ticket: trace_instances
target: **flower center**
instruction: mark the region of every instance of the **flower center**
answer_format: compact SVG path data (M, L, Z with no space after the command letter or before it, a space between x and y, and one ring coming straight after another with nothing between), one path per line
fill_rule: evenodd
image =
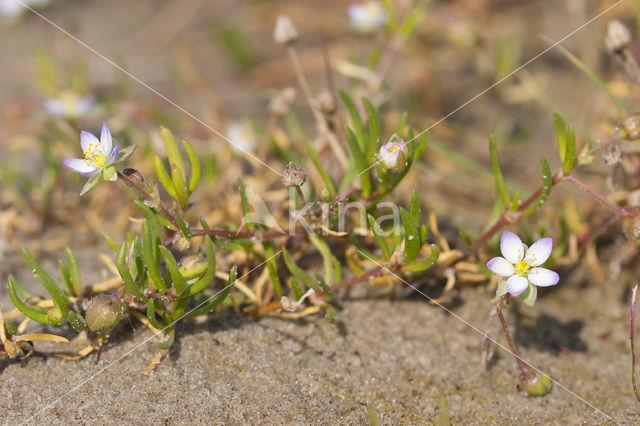
M522 276L526 275L530 267L530 266L526 261L522 261L515 265L514 264L515 273Z
M84 160L86 164L90 162L99 167L104 167L107 160L105 156L103 156L100 152L96 152L95 147L91 143L87 150L84 154Z

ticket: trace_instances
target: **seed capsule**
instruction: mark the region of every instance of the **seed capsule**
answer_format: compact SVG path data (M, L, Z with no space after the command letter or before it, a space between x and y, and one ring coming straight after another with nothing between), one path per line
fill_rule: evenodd
M626 116L620 123L620 132L623 138L628 141L632 141L640 139L640 113L636 112Z
M86 323L90 331L97 332L104 331L114 326L118 318L120 307L119 301L108 295L100 295L92 298L89 303L86 313Z

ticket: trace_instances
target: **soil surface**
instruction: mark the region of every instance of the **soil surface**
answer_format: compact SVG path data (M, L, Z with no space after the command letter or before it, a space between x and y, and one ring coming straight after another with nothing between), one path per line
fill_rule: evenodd
M455 424L640 424L640 405L632 393L629 343L628 300L633 273L598 280L578 267L560 272L563 280L555 289L542 289L534 310L515 300L505 314L524 359L554 378L553 393L541 398L528 397L516 389L518 370L513 358L499 347L484 366L485 333L505 345L505 341L490 301L494 295L483 287L458 287L446 297L445 310L407 287L393 295L363 283L341 299L339 326L329 324L320 314L295 321L266 316L257 320L239 316L229 309L219 317L179 324L176 344L150 375L142 374L159 350L151 332L134 319L122 321L96 364L94 356L74 362L52 356L61 346L37 343L38 354L26 360L0 360L0 410L6 423L51 424L129 423L134 424L368 424L368 409L376 410L382 424L442 424L447 417ZM307 24L301 25L311 42L301 40L301 50L318 58L323 34L339 33L347 23L344 2L273 2L195 1L191 2L157 1L58 1L42 13L109 57L113 57L153 87L171 93L171 61L185 43L196 47L196 57L216 96L206 98L228 115L264 110L266 89L296 83L282 52L270 42L271 26L278 13L285 12ZM0 100L4 112L1 139L42 129L37 117L11 119L16 98L28 108L42 101L31 85L35 71L32 52L39 48L62 54L82 48L35 15L0 27ZM520 92L487 95L487 103L476 103L460 117L459 127L477 123L478 132L452 138L450 146L486 156L486 135L508 113L512 119L522 118L524 132L536 130L532 144L513 144L505 155L505 174L518 175L521 160L556 150L540 144L550 139L552 123L547 113L501 102L518 97ZM577 1L533 1L514 2L493 21L476 23L491 28L491 37L507 22L526 40L524 58L530 58L544 47L535 35L541 31L558 39L580 24L575 17L585 13L583 22L602 9L581 6ZM425 62L426 54L410 44L394 72L391 87L399 91L392 104L410 99L405 84L453 87L450 99L445 91L427 97L437 105L419 117L440 117L492 82L464 71L462 80ZM480 229L488 218L493 188L490 180L476 181L486 191L455 183L452 189L420 193L426 204L454 224ZM566 109L586 122L601 114L594 107L607 102L606 96L578 89L592 83L557 57L547 64L558 76L546 87ZM238 73L211 44L210 25L227 19L258 44L257 66ZM0 284L12 273L33 289L37 288L19 257L21 245L32 246L32 239L11 242L0 240ZM85 234L72 237L86 283L99 282L104 271L95 254L108 251ZM87 59L92 83L101 88L116 83L122 76L89 51L79 50ZM601 45L606 19L580 34L582 58L594 65ZM462 10L435 2L442 10L429 16L420 37L430 38L429 24L458 21ZM411 178L416 188L440 187L443 176L425 171ZM475 50L460 56L435 53L438 63L471 63L481 59ZM60 251L41 255L44 267L54 274ZM5 313L12 309L4 283L0 287L0 305ZM151 102L162 102L130 80L133 91ZM28 331L46 330L73 337L75 332L30 325ZM307 62L311 75L323 73L322 60ZM530 186L527 169L513 179ZM29 238L54 239L55 231L46 231ZM420 289L436 298L443 286ZM625 18L633 17L633 7L615 12ZM455 209L446 198L455 196L462 199ZM335 19L316 19L323 13L335 14ZM574 89L570 101L560 95ZM537 170L537 159L525 167ZM616 257L616 245L605 255ZM473 114L487 114L486 123Z

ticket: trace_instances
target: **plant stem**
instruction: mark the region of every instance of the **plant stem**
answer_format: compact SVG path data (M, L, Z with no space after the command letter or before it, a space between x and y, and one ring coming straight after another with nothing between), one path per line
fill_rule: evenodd
M250 238L258 237L262 239L269 239L282 236L288 236L287 232L275 230L265 231L242 231L240 232L231 230L217 229L203 229L191 228L190 230L193 236L202 236L206 235L222 237L227 237Z
M605 141L595 146L588 151L588 155L591 155L598 151L615 142L620 140L621 136L621 135L620 131L616 131L613 135L609 136Z
M117 170L117 176L124 181L126 185L134 189L140 195L147 200L155 204L157 203L156 207L161 214L176 228L174 229L180 229L180 228L174 216L164 204L160 200L155 200L153 196L135 180L129 176Z
M541 186L528 198L521 205L516 212L505 212L498 221L479 237L475 244L475 249L480 250L488 241L496 233L505 226L517 220L521 217L521 213L527 209L538 198L542 191ZM559 173L555 173L552 179L552 187L564 178L580 186L586 191L603 202L621 216L627 212L624 209L614 204L581 182L569 175L565 176ZM587 154L591 155L602 149L608 145L620 139L621 135L619 130L602 143L592 148Z
M499 318L506 338L512 354L514 357L519 367L523 374L525 374L529 371L529 367L521 360L519 353L513 341L502 312L500 304L507 298L504 296L498 303L496 307L496 312Z
M288 46L287 50L299 83L307 99L307 102L313 114L318 127L319 132L324 136L341 166L346 169L348 166L348 160L346 155L335 134L329 128L323 115L315 105L313 95L309 84L302 69L300 61L294 46Z
M630 345L631 349L632 369L632 384L634 391L634 393L638 401L640 401L640 394L638 390L636 382L635 365L635 355L634 338L635 308L635 304L636 294L638 286L636 285L632 291L631 299L630 318Z
M623 208L612 202L589 186L571 175L567 175L563 178L573 183L589 194L596 199L604 204L617 214L618 216L622 217L626 215L626 210Z
M344 280L339 283L335 284L331 287L334 290L338 290L370 279L380 277L385 274L385 269L379 268L368 272L364 274L350 279Z
M521 214L525 210L538 199L542 191L542 187L540 187L528 198L522 203L516 212L505 212L499 220L490 228L481 235L476 242L475 245L476 250L480 250L494 234L498 232L502 228L520 218ZM558 183L561 179L560 175L557 172L552 179L552 186Z

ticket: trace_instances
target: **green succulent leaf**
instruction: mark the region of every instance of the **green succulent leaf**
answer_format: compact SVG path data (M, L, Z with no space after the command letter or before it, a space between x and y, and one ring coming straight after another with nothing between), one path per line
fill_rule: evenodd
M494 177L496 188L497 195L500 197L504 206L510 206L511 202L510 198L499 164L497 146L496 141L494 136L492 135L489 140L490 148L490 156L491 170Z
M301 268L297 265L290 253L285 249L283 249L283 257L286 265L289 270L293 276L305 284L307 287L315 289L317 288L316 282L314 278L308 274Z
M409 212L400 206L400 212L402 224L404 228L404 237L405 245L404 252L406 261L410 262L417 258L421 248L420 237L417 225L413 220Z
M191 144L186 141L182 141L191 165L191 175L189 180L188 187L189 194L193 193L197 187L199 183L201 175L201 163L197 154L191 145Z
M66 317L68 304L69 302L67 297L51 277L44 271L36 260L29 251L28 249L24 248L22 253L25 260L33 274L48 292L51 296L55 306L63 317Z
M75 312L71 310L67 312L67 319L72 328L77 332L80 332L86 329L87 325L85 319L80 314L76 314Z
M186 287L186 283L185 279L180 272L178 264L173 255L167 248L163 246L159 246L159 250L165 261L168 270L171 277L176 294L181 294Z
M206 314L212 311L225 301L227 297L234 286L237 280L237 266L234 265L229 273L229 278L227 284L223 290L214 298L207 303L200 307L195 309L188 314L187 317L193 317Z
M553 182L553 178L550 167L545 157L541 157L540 161L542 172L542 188L540 194L536 200L523 214L526 216L531 214L538 210L544 203L547 199L550 193Z
M177 199L177 195L176 190L174 184L165 167L160 157L154 155L154 168L158 179L166 191L172 198Z
M364 197L368 197L371 193L372 187L368 170L369 165L365 155L358 143L356 136L350 128L345 129L350 150L355 162L356 168L359 173L359 175L362 187L362 193Z
M147 299L143 292L140 289L135 283L132 276L129 268L127 267L126 262L129 246L125 240L121 245L116 258L116 267L123 281L126 290L139 300L145 300Z
M420 273L425 271L432 267L436 262L439 256L440 252L439 247L433 243L430 247L431 247L431 254L428 258L408 264L405 267L406 270L412 273Z
M50 321L46 309L38 306L31 306L24 303L18 296L15 289L20 286L15 278L11 274L8 279L8 291L10 299L16 308L27 317L35 321L46 324Z
M360 113L351 97L344 91L340 89L339 94L348 110L352 122L355 135L355 140L357 143L360 152L365 155L367 151L367 146L364 128L362 121L360 117Z
M392 251L386 241L385 237L383 236L383 232L380 226L377 222L375 218L370 214L368 214L368 221L373 233L375 239L383 254L384 258L388 261L391 257Z
M322 164L315 149L314 149L312 144L308 141L307 146L308 153L317 171L325 185L330 197L334 198L336 194L335 184L329 176Z

